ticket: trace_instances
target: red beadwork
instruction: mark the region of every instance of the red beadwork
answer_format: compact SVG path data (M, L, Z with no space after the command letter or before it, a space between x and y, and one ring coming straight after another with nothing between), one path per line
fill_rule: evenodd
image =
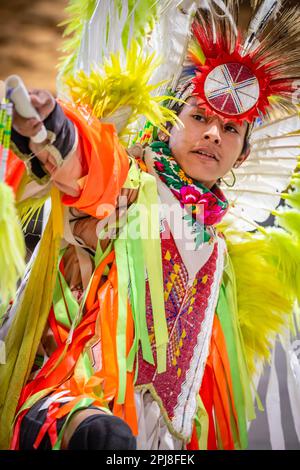
M170 275L177 271L177 275L174 279L165 306L169 335L169 343L167 353L167 372L160 374L156 374L156 368L143 360L140 350L139 355L139 372L136 385L152 384L171 420L174 415L174 410L177 404L182 385L185 380L202 325L207 307L216 267L217 253L217 245L207 262L197 274L194 285L187 287L188 275L173 238L167 240L162 240L163 270L165 292L168 291L168 282L170 282ZM153 331L153 323L150 294L147 287L146 298L146 312L149 331ZM206 275L206 283L201 282ZM174 265L178 265L175 272ZM153 349L154 357L156 351ZM166 256L167 251L170 256Z

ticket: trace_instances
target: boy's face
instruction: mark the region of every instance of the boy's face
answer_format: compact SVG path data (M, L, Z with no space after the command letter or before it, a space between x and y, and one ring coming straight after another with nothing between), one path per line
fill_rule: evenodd
M244 142L247 131L247 122L240 125L217 116L207 116L204 109L197 102L196 97L190 97L187 101L179 115L184 127L176 128L175 126L171 129L169 143L170 148L174 157L187 175L201 182L210 188L215 184L217 180L229 172L234 166L237 167L246 159L249 152L241 154L244 144Z

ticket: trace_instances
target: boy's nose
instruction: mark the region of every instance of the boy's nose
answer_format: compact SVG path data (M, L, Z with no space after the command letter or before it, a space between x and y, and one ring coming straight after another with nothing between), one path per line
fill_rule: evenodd
M216 124L212 124L212 125L208 127L204 133L204 139L212 142L217 145L219 145L221 141L221 139L218 127Z

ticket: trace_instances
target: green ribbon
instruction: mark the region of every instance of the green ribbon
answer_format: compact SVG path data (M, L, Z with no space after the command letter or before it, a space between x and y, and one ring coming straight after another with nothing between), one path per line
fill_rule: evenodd
M70 328L73 321L76 317L78 313L79 309L79 305L77 301L73 295L70 288L60 270L58 270L54 291L53 298L53 306L56 320L61 324L69 328ZM61 251L60 256L58 261L58 265L59 265L64 254L65 249Z
M130 278L130 294L132 310L135 327L135 339L131 349L127 358L127 367L129 371L133 370L134 361L137 356L139 344L141 341L142 352L144 360L154 365L154 360L151 347L146 319L145 265L144 248L140 236L136 236L132 237L134 228L135 232L134 235L141 234L141 224L143 208L140 202L140 192L137 203L128 208L127 216L128 228L126 235L127 249ZM140 188L142 183L143 175L134 162L132 163L129 174L124 186L125 188L136 189ZM138 371L136 367L136 377ZM146 216L149 217L149 212Z
M137 201L128 208L125 224L115 221L115 226L119 228L118 238L106 248L105 253L101 250L100 239L105 236L106 229L100 234L95 256L96 267L111 250L115 250L118 279L118 312L116 345L117 349L117 358L119 374L119 387L117 400L118 404L124 403L126 392L126 373L133 370L135 360L137 360L139 344L141 343L143 359L154 366L154 360L150 342L146 319L145 284L145 270L147 270L153 313L157 358L157 369L158 373L166 371L166 355L168 339L168 333L165 315L159 222L158 201L155 178L139 169L133 159L131 159L131 166L123 188L139 190ZM126 357L126 345L127 313L128 297L131 303L135 332L133 346ZM136 366L135 375L135 381L139 370Z
M127 248L128 260L131 284L131 300L132 310L136 331L135 340L127 359L127 366L129 371L133 371L134 360L137 355L139 343L140 339L142 349L143 359L153 365L154 365L154 360L151 347L146 320L146 303L145 280L145 263L142 243L140 239L132 240L128 235L127 242ZM130 227L138 220L137 230L140 231L140 223L139 225L140 213L135 214L129 209L128 214L128 218L129 234L130 232Z
M85 409L89 407L95 400L92 398L85 397L77 403L74 407L70 412L59 434L58 439L53 447L53 450L60 450L62 438L66 427L70 421L74 413L81 409ZM80 355L79 359L76 364L75 375L79 377L80 376L85 378L86 383L94 373L88 353L85 352ZM103 407L97 406L98 410L103 410L107 414L111 414L109 409Z
M83 312L84 307L86 302L93 279L96 269L98 266L105 258L108 255L112 248L112 243L111 241L104 252L101 248L100 242L100 238L99 237L97 244L96 252L95 255L94 259L95 263L95 268L93 273L85 290L82 300L81 300L77 315L73 320L71 328L73 331L80 322L82 318ZM104 270L104 274L106 275L109 273Z
M98 240L95 254L94 258L95 264L96 269L98 266L112 250L112 241L110 241L110 242L104 251L102 250L100 241L101 241L103 234L105 231L104 230L99 234L99 238Z
M234 398L238 417L239 436L240 446L245 449L248 445L247 428L247 419L251 420L255 419L255 410L251 390L251 386L254 388L247 366L243 340L238 320L235 274L234 269L229 255L228 260L224 273L224 279L221 287L217 311L225 337L226 344L230 361L230 366L232 378ZM262 404L255 390L255 393L259 409L262 409Z
M76 367L74 373L75 377L84 377L85 382L87 382L94 373L94 372L89 356L87 352L85 352L81 354L76 364Z
M194 421L196 428L196 430L198 441L199 450L207 450L209 426L209 419L204 405L201 399L199 393L197 396L197 412Z
M217 315L220 321L225 338L227 351L229 359L231 376L233 387L234 402L237 413L239 437L240 439L240 445L242 448L246 448L248 444L247 433L247 426L245 412L245 402L241 380L241 375L245 376L241 370L243 367L242 361L238 359L237 345L238 337L234 334L233 325L233 317L228 304L224 282L223 282L220 289L219 298L217 308ZM233 425L231 430L235 431L235 426Z
M53 389L53 387L50 387L37 392L29 397L18 411L19 412L15 415L13 423L13 428L17 419L21 412L32 407L35 403L49 394Z
M143 359L154 365L154 360L150 342L146 319L145 290L145 267L147 271L153 312L157 359L157 367L158 373L164 372L166 368L166 355L168 339L168 333L165 315L162 268L161 255L159 224L158 202L156 184L154 177L139 170L136 164L132 161L128 176L123 188L139 189L138 197L136 203L131 205L127 211L127 222L120 231L118 238L114 243L118 276L118 311L117 334L117 355L119 374L119 383L118 404L124 403L126 388L126 372L133 370L134 362L138 355L139 342L142 347ZM126 359L126 333L128 296L130 297L135 328L135 335L132 347Z
M162 259L161 248L159 220L157 188L155 178L151 175L141 172L141 184L139 194L138 202L145 209L140 212L141 216L142 241L145 263L148 275L148 280L151 298L157 358L157 372L162 373L166 371L166 361L168 338L168 332L165 311L163 285Z
M119 385L117 403L121 404L125 402L127 370L126 357L126 334L128 307L127 309L128 301L129 271L126 249L126 241L120 238L116 240L114 244L115 250L118 278L118 308L117 331L117 336L116 340L117 346L117 356L119 376Z
M263 411L264 409L248 370L246 359L246 353L242 334L239 322L237 300L237 289L236 285L235 272L230 256L228 255L226 267L224 271L224 279L226 279L226 289L227 299L229 303L229 308L233 319L234 331L237 341L236 340L237 348L237 352L240 365L241 380L243 387L247 416L248 420L252 420L256 418L255 410L251 390L250 383L254 392L259 410Z

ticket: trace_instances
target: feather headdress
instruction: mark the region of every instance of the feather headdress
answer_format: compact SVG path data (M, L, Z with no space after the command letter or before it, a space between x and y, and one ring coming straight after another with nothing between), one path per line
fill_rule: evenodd
M300 12L298 8L286 7L277 15L282 3L278 0L265 0L261 2L254 2L259 5L254 12L247 30L238 29L237 33L229 16L224 16L212 24L209 15L202 11L196 17L192 27L192 37L189 45L187 57L178 84L185 89L190 83L189 95L193 94L200 98L202 104L208 111L239 122L246 120L251 124L257 116L262 118L270 116L273 110L288 112L295 111L296 101L297 81L300 77ZM238 2L226 1L231 17L239 24L239 13Z

